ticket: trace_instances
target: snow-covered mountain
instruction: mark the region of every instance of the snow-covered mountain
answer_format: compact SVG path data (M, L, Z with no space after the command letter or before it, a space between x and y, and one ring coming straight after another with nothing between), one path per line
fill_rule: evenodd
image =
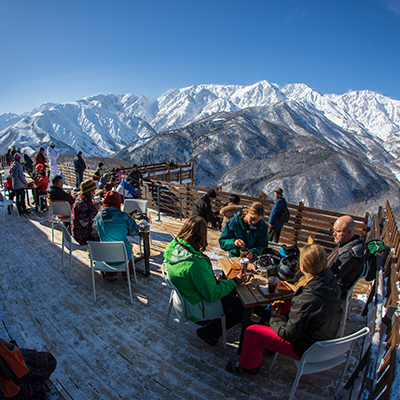
M264 81L249 86L227 85L202 85L170 90L157 99L144 96L101 94L66 104L47 103L25 115L5 114L0 117L0 152L14 145L33 151L53 140L61 153L67 154L82 150L86 156L113 156L143 162L158 161L173 158L179 161L193 161L196 165L196 184L203 186L223 185L225 189L254 195L262 191L268 193L276 184L284 185L291 201L307 199L309 205L337 209L378 194L399 186L400 168L396 161L399 154L398 145L400 141L400 102L369 91L350 92L342 95L322 94L303 84L290 84L284 87ZM351 196L335 205L333 200L340 181ZM372 196L371 183L376 182L374 192ZM310 195L311 186L317 191Z

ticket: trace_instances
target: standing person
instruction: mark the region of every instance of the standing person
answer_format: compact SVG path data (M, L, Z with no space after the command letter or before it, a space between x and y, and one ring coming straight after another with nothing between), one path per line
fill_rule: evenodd
M121 204L122 200L120 194L115 191L108 191L104 197L103 203L104 209L96 215L96 224L99 237L101 242L119 241L123 241L126 249L127 256L129 260L129 268L130 276L134 275L133 274L132 251L130 243L127 238L127 235L131 236L135 236L139 234L139 229L134 219L130 217L127 213L121 211ZM105 276L110 280L115 280L117 273L115 272L109 272ZM126 276L126 272L123 272L123 276Z
M349 289L360 276L364 268L364 264L369 260L369 251L367 246L359 235L355 235L354 231L355 227L354 219L347 215L337 219L333 227L334 231L333 236L337 246L328 256L328 266L336 277L338 284L342 291L341 298L344 300Z
M41 164L43 165L43 169L45 170L47 169L46 158L44 154L45 150L44 147L40 147L38 152L35 155L35 168L36 166L36 165Z
M143 177L141 173L138 169L137 163L132 165L132 170L129 174L128 176L132 178L132 185L136 190L137 188L139 199L141 196L141 189L140 187L143 182Z
M270 215L268 224L269 228L269 239L271 242L278 243L280 238L281 230L284 224L280 221L278 217L282 212L284 206L288 207L286 200L283 196L283 189L279 187L274 191L274 197L275 199L273 207Z
M76 199L72 211L72 235L79 244L86 244L88 240L97 240L92 235L92 230L94 218L100 209L101 203L99 202L93 202L95 191L97 187L95 182L91 179L87 179L80 184L81 192Z
M235 213L233 217L228 221L223 230L219 239L219 243L222 250L229 251L229 257L239 257L241 248L249 248L248 257L251 261L254 255L260 255L263 248L268 246L268 229L267 224L261 219L264 215L264 208L261 202L255 202L250 207L242 209Z
M206 194L199 198L194 202L193 207L192 216L199 216L203 218L206 222L206 223L210 222L213 227L217 227L220 223L220 219L217 215L217 212L212 212L211 202L217 198L215 190L209 189Z
M327 266L325 250L318 244L305 245L301 250L299 263L301 270L307 281L306 285L298 289L291 300L292 304L288 313L284 314L284 308L275 307L272 311L272 315L269 321L269 326L261 325L251 325L246 330L239 362L230 362L225 366L228 372L236 374L246 373L255 376L259 371L262 360L263 349L289 356L299 361L305 351L318 341L334 339L339 329L342 313L340 295L341 291L332 272Z
M32 173L33 171L33 161L29 155L27 153L25 149L23 156L24 160L25 169L28 173Z
M228 280L220 281L213 273L211 262L207 255L203 253L207 247L207 227L204 219L198 216L191 216L184 224L175 239L166 246L164 257L167 268L168 276L184 299L186 307L186 318L196 323L202 321L225 314L227 330L242 321L244 308L239 298L230 292L238 285L247 279L244 274ZM217 319L210 321L196 331L197 336L211 346L216 345L222 333L221 321Z
M7 166L11 166L12 161L11 150L12 149L8 149L8 150L6 154L6 160Z
M86 165L85 162L82 157L82 151L79 151L74 159L74 166L76 178L76 185L75 190L79 190L80 185L83 181L83 174L86 169Z
M31 212L26 209L25 198L25 192L24 188L27 184L26 180L23 173L23 168L21 162L21 157L17 152L14 156L14 161L11 167L11 173L13 189L16 196L16 203L18 210L19 214L28 214Z
M50 142L49 146L47 150L47 157L49 161L50 167L50 177L57 175L57 158L59 157L59 153L56 153L55 149L55 145L54 142Z

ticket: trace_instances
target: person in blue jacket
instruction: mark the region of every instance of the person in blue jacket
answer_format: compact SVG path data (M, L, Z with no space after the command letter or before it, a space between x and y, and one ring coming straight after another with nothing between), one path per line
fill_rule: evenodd
M278 243L280 238L281 230L284 224L280 222L278 217L282 212L283 203L287 206L286 200L283 196L283 188L278 187L274 192L275 201L270 215L268 224L269 228L269 239L271 242Z
M125 197L128 198L138 198L138 191L133 187L132 182L132 178L128 176L124 181L123 179L119 185L119 187L120 187L124 189L123 192ZM119 193L121 193L120 189L119 188Z
M249 250L248 257L251 261L254 255L259 256L263 248L268 246L268 229L267 224L261 219L264 215L264 208L261 202L254 202L250 207L242 209L236 212L232 218L228 221L224 227L218 242L222 250L229 251L229 257L236 257L240 256L240 248L246 248Z
M115 191L108 191L103 200L104 209L97 214L96 221L96 225L99 237L101 242L120 241L124 242L129 262L129 270L132 277L133 272L132 255L132 250L129 242L127 236L135 236L139 234L139 228L134 219L130 217L127 213L121 211L121 202L122 200L120 194ZM117 273L115 272L109 272L105 274L109 280L115 280ZM126 276L125 272L122 276Z

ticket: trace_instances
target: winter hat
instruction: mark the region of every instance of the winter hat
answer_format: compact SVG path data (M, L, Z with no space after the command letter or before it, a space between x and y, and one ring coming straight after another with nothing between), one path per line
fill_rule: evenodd
M39 163L35 166L35 169L38 171L45 169L44 168L43 164Z
M112 191L108 191L104 197L103 201L103 205L106 207L114 207L118 209L122 208L121 207L121 203L122 201L121 196L118 192L114 191L110 190Z
M211 189L207 191L207 196L210 198L214 198L215 200L216 196L217 198L215 190Z
M274 192L279 193L277 194L283 195L283 189L279 187L275 189Z
M16 153L14 156L14 160L19 162L21 158L20 154Z
M92 191L96 190L97 187L95 182L93 180L89 179L85 180L80 184L81 193L83 194L88 193Z

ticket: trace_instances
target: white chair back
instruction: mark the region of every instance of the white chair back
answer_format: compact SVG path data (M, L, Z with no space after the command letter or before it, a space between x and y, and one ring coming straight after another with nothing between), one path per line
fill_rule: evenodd
M123 241L109 242L100 242L88 241L90 257L90 263L92 274L92 279L94 300L96 303L95 277L94 272L95 270L103 272L117 272L119 271L127 273L127 279L131 304L133 304L129 267L129 261L126 250L125 245ZM135 280L136 282L136 272L134 262L132 257L133 268ZM117 263L111 266L110 263Z
M364 327L364 328L348 336L331 340L317 342L304 353L300 361L293 360L298 370L296 376L289 398L289 400L293 399L296 390L299 382L302 375L320 372L333 368L343 363L345 363L335 391L336 395L347 369L356 340L368 334L370 330L368 327ZM271 363L270 368L271 369L279 353L276 353Z
M71 209L70 204L66 201L49 201L52 214L54 215L71 216Z
M141 211L143 213L147 213L147 210L148 200L140 199L126 199L124 203L124 207L123 211L129 213L130 213L135 210Z

